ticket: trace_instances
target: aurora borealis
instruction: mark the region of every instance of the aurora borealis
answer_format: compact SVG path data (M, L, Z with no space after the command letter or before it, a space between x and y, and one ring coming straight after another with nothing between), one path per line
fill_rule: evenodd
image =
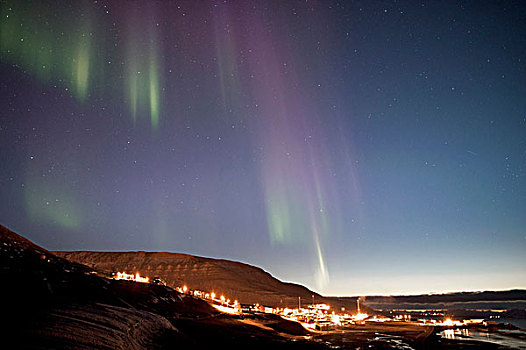
M322 293L345 295L432 292L526 287L526 66L526 5L520 2L276 1L175 1L171 2L83 1L66 2L2 1L0 28L0 69L2 77L0 107L0 222L51 250L148 250L180 252L242 261L262 267L280 279L302 283Z

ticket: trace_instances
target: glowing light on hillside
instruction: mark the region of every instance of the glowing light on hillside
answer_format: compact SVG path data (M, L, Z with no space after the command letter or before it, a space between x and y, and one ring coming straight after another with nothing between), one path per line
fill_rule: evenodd
M235 308L228 306L213 304L212 303L212 307L223 313L232 314L240 314L240 310L237 308Z
M119 280L127 280L142 283L149 283L149 277L141 277L139 273L138 272L134 275L132 274L128 274L124 272L117 272L115 277L114 278L114 279Z

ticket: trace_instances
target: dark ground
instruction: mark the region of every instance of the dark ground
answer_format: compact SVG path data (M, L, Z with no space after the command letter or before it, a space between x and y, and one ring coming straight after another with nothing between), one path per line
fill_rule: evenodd
M414 325L373 325L355 326L341 331L311 333L297 323L285 320L276 315L256 314L241 317L221 314L202 300L183 294L164 286L106 279L98 276L88 267L62 259L5 228L0 226L0 268L2 312L2 326L0 330L1 348L14 349L198 349L325 349L331 348L358 349L429 349L500 349L495 345L470 341L439 339L430 329Z

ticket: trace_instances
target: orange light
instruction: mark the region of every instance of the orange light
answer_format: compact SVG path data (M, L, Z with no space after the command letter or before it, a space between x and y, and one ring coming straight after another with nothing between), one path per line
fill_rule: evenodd
M449 318L447 319L443 322L443 325L448 326L453 326L454 324L454 322Z
M132 274L128 274L125 272L117 272L116 277L114 277L114 279L119 280L126 280L138 282L143 283L147 283L149 282L149 278L147 277L141 277L138 272L134 275Z
M358 321L361 321L367 318L368 316L368 314L362 313L358 313L358 314L354 316L354 319Z

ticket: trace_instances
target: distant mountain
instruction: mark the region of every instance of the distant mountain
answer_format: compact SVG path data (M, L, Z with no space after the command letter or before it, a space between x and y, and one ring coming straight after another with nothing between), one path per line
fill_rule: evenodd
M441 294L408 295L388 296L368 296L363 298L363 303L374 309L390 310L395 309L436 309L457 310L510 310L500 315L520 315L523 319L526 315L526 290L515 289L517 290L499 291L461 292Z
M307 331L296 323L284 320L274 315L253 315L249 323L218 312L206 302L164 286L107 279L99 276L90 267L61 258L0 225L0 272L2 304L2 326L0 330L2 345L15 349L157 349L192 348L198 349L219 348L241 349L256 348L297 349L326 349L323 344L287 337L283 334L306 335Z
M238 300L240 303L253 304L257 303L274 307L281 306L297 306L300 301L304 305L312 303L314 295L314 303L328 303L339 310L343 307L350 311L355 310L356 298L350 298L343 300L324 297L298 284L281 282L262 269L247 264L225 260L201 257L177 253L153 252L107 252L75 251L73 252L55 252L56 255L77 263L84 264L96 270L107 273L121 271L132 273L138 272L142 275L153 277L157 276L166 281L168 285L175 288L185 285L192 289L208 292L214 292L218 295L223 294L229 298Z
M371 303L389 303L394 301L400 303L455 303L462 302L485 301L526 301L526 290L516 289L515 290L499 291L460 292L440 294L407 295L389 296L367 296L366 300Z

